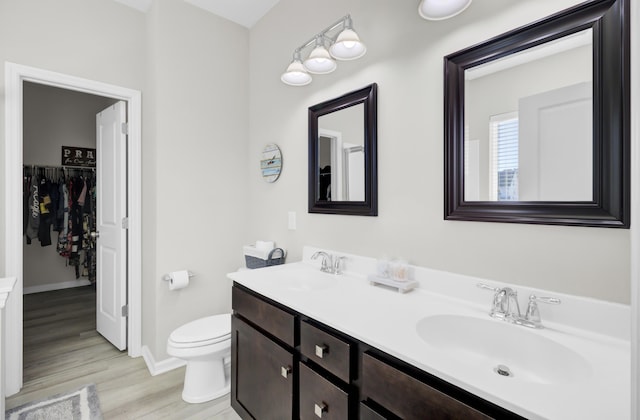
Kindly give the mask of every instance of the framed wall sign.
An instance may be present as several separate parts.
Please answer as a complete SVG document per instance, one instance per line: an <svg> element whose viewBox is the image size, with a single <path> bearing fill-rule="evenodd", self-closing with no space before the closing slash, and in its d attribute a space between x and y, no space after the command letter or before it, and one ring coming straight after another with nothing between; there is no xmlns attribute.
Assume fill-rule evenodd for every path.
<svg viewBox="0 0 640 420"><path fill-rule="evenodd" d="M61 157L63 166L89 167L96 168L96 148L86 148L66 146L62 146L62 155Z"/></svg>

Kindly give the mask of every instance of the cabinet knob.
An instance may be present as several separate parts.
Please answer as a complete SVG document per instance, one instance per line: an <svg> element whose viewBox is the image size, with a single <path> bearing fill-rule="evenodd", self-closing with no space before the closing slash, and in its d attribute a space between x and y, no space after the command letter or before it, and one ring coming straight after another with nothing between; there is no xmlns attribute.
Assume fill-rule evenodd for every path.
<svg viewBox="0 0 640 420"><path fill-rule="evenodd" d="M281 367L281 376L285 378L286 379L292 371L292 370L291 366L285 366Z"/></svg>
<svg viewBox="0 0 640 420"><path fill-rule="evenodd" d="M325 345L327 344L324 344L320 345L315 345L315 354L317 357L322 358L327 354L329 353L329 346Z"/></svg>
<svg viewBox="0 0 640 420"><path fill-rule="evenodd" d="M314 411L315 415L319 418L322 418L323 413L329 412L328 411L328 405L325 403L323 402L319 404L314 404Z"/></svg>

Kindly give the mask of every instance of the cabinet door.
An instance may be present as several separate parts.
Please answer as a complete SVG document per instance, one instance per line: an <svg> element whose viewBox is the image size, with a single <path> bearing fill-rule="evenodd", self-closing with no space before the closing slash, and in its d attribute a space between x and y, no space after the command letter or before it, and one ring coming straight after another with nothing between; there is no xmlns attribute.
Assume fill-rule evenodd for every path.
<svg viewBox="0 0 640 420"><path fill-rule="evenodd" d="M283 420L293 418L293 376L294 358L292 354L235 316L232 316L232 389L231 402L234 409L244 418Z"/></svg>

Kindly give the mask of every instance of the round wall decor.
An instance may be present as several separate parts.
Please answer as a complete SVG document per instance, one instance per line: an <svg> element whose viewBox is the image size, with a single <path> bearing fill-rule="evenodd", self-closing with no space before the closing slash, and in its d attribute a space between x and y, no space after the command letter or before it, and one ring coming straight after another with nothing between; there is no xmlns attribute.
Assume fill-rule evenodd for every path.
<svg viewBox="0 0 640 420"><path fill-rule="evenodd" d="M271 183L275 182L278 178L281 172L282 166L282 155L279 147L275 144L267 144L262 151L262 156L260 164L262 176L265 181Z"/></svg>

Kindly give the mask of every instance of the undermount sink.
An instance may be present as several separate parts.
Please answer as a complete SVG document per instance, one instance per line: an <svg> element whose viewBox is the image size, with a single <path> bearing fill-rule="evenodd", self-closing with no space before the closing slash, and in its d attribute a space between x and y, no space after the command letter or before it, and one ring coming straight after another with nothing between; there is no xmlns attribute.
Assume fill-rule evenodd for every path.
<svg viewBox="0 0 640 420"><path fill-rule="evenodd" d="M592 371L591 367L581 355L564 345L543 336L537 331L490 318L484 319L458 315L437 315L424 318L417 322L416 327L419 337L429 345L472 369L480 369L490 375L501 375L507 380L511 379L544 384L564 384L583 380L589 377Z"/></svg>
<svg viewBox="0 0 640 420"><path fill-rule="evenodd" d="M277 279L273 281L276 286L287 290L304 292L322 290L334 287L337 283L337 280L334 275L320 272L321 271L310 268L296 268L298 267L280 271L277 275Z"/></svg>

